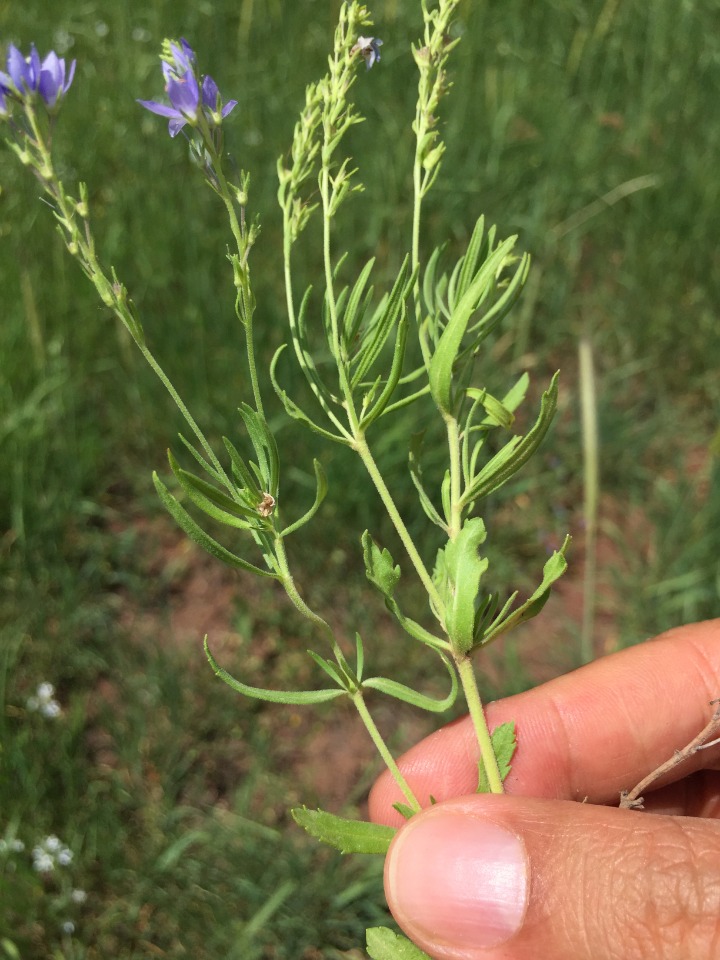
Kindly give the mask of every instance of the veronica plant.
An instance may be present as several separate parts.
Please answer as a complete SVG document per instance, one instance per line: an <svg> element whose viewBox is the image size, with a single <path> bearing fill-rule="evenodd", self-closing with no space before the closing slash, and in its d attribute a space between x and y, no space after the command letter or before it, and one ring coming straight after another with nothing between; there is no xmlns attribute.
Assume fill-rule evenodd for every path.
<svg viewBox="0 0 720 960"><path fill-rule="evenodd" d="M164 42L160 63L167 100L139 100L139 105L168 120L170 137L184 136L203 178L224 205L233 242L228 255L236 312L244 334L248 386L239 408L245 434L241 441L224 438L224 451L215 451L151 351L135 306L114 270L104 267L97 256L84 183L72 194L55 172L50 135L57 110L72 83L75 68L51 53L41 60L34 47L27 58L11 45L0 81L0 116L5 120L9 146L38 179L53 208L61 236L104 303L123 324L176 403L189 429L180 439L193 470L168 454L176 488L171 491L155 473L154 484L165 507L194 542L229 566L279 581L297 610L314 625L321 648L309 652L326 681L315 690L272 691L231 675L214 657L205 639L206 656L217 675L240 694L273 702L312 705L347 696L352 701L404 798L397 808L409 817L430 799L414 795L369 712L365 694L378 692L440 714L451 707L461 686L475 727L480 758L478 789L501 793L514 747L512 724L489 734L471 661L475 651L539 612L565 566L565 545L546 562L538 587L520 604L515 593L503 599L483 586L489 560L481 553L487 531L478 510L484 499L504 485L536 451L552 422L557 400L557 375L543 393L537 418L525 435L513 434L514 415L529 387L525 374L497 398L476 382L475 358L518 299L529 270L528 256L516 253L516 237L502 239L479 218L466 249L454 263L445 264L442 245L422 259L423 204L439 173L445 149L438 123L440 102L448 89L447 60L458 40L448 39L459 0L421 1L424 35L412 52L419 74L414 130L412 230L392 284L380 292L373 283L374 257L350 276L339 232L344 204L364 188L345 148L346 133L363 119L351 99L353 85L381 62L381 40L374 36L369 11L356 0L343 2L326 75L309 85L288 153L278 160L278 199L282 213L284 280L289 342L277 351L265 378L256 367L253 332L255 305L249 258L260 227L249 215L250 177L245 171L230 176L224 145L224 123L238 101L223 101L215 80L200 71L196 54L185 39ZM321 614L309 607L292 572L285 543L315 518L329 489L323 466L315 459L315 500L301 516L284 515L278 446L266 419L264 394L270 387L289 418L358 455L405 548L401 565L365 531L360 537L365 573L410 641L430 648L448 679L448 695L437 700L396 679L368 672L362 635L356 632L353 657ZM422 437L408 438L409 469L426 519L441 531L444 543L430 567L412 538L372 450L383 419L420 402L432 406L443 425L447 446L446 467L436 489L424 478ZM293 813L309 832L345 851L384 852L394 831L303 809ZM295 250L311 218L321 222L323 272L315 287L295 276ZM293 356L314 395L314 409L306 409L283 388L283 368ZM427 594L427 614L414 620L402 606L401 582L411 572ZM409 956L410 943L377 929L367 936L373 958ZM196 517L203 515L235 532L232 549L209 535ZM315 361L320 350L333 356L331 376ZM488 435L501 438L498 453L486 456ZM412 336L419 343L414 366L407 346Z"/></svg>

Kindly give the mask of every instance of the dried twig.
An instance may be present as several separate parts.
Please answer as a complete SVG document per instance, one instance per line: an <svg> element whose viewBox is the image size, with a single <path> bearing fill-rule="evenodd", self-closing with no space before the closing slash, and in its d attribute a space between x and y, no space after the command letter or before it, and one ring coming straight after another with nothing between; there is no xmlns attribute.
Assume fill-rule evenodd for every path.
<svg viewBox="0 0 720 960"><path fill-rule="evenodd" d="M621 792L620 808L644 810L644 800L642 793L654 782L699 751L720 744L720 737L710 740L716 733L720 732L720 698L710 701L710 705L716 705L715 711L711 719L704 729L685 747L681 750L676 750L673 756L654 770L631 790Z"/></svg>

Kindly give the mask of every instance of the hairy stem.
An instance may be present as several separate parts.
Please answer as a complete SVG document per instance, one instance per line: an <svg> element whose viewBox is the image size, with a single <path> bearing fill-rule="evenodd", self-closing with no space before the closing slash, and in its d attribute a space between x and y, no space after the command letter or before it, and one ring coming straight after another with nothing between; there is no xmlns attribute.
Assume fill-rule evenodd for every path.
<svg viewBox="0 0 720 960"><path fill-rule="evenodd" d="M359 690L352 698L353 702L365 725L377 749L408 803L414 812L420 812L421 806L400 770L367 708L362 694Z"/></svg>
<svg viewBox="0 0 720 960"><path fill-rule="evenodd" d="M456 659L456 664L476 736L480 749L481 758L491 792L499 794L504 793L502 781L486 718L484 712L471 660L467 655Z"/></svg>

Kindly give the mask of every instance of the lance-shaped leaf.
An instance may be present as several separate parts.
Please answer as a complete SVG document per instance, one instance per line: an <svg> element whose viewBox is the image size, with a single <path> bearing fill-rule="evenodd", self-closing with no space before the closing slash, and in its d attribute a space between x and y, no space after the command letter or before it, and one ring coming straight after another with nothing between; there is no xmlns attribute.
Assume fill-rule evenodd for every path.
<svg viewBox="0 0 720 960"><path fill-rule="evenodd" d="M370 424L384 413L395 390L401 378L405 355L408 323L405 304L402 304L402 314L398 322L395 346L390 371L380 394L375 402L363 417L361 423L361 430L366 430Z"/></svg>
<svg viewBox="0 0 720 960"><path fill-rule="evenodd" d="M442 552L444 557L444 591L440 592L445 604L445 627L453 649L460 654L467 654L473 645L476 602L480 587L480 581L488 566L488 559L479 555L479 548L486 538L485 526L481 518L471 518L466 521L455 539L449 541Z"/></svg>
<svg viewBox="0 0 720 960"><path fill-rule="evenodd" d="M469 328L472 333L482 333L479 338L474 338L474 345L477 346L488 334L493 331L510 311L519 297L529 274L530 258L528 254L522 254L514 274L500 295L485 313L475 322Z"/></svg>
<svg viewBox="0 0 720 960"><path fill-rule="evenodd" d="M471 399L477 402L486 412L486 416L482 423L490 426L498 426L507 429L514 423L514 415L502 402L487 392L487 390L469 387L466 391L466 395Z"/></svg>
<svg viewBox="0 0 720 960"><path fill-rule="evenodd" d="M418 640L433 649L439 652L446 651L451 651L451 646L448 641L435 636L415 621L404 615L394 598L390 598L386 597L385 603L387 608L395 617L406 632L413 638Z"/></svg>
<svg viewBox="0 0 720 960"><path fill-rule="evenodd" d="M244 403L239 410L244 422L258 459L258 464L265 489L263 492L277 493L279 478L279 456L276 441L265 420L256 410Z"/></svg>
<svg viewBox="0 0 720 960"><path fill-rule="evenodd" d="M316 458L313 462L315 472L316 484L316 490L315 499L310 509L297 520L283 529L280 536L284 537L294 532L309 522L316 513L326 496L328 487L326 476L321 464Z"/></svg>
<svg viewBox="0 0 720 960"><path fill-rule="evenodd" d="M492 493L500 487L526 463L537 449L544 438L553 420L557 407L558 385L558 372L553 377L548 389L542 394L540 411L537 421L524 437L515 437L507 444L484 466L464 492L461 501L462 507Z"/></svg>
<svg viewBox="0 0 720 960"><path fill-rule="evenodd" d="M500 245L486 260L455 307L439 340L429 366L429 377L432 396L440 410L446 414L452 414L452 388L453 366L461 350L462 342L470 321L478 305L487 294L488 288L493 285L497 274L508 257L516 241L516 237L511 237Z"/></svg>
<svg viewBox="0 0 720 960"><path fill-rule="evenodd" d="M207 658L216 676L237 692L252 698L272 702L293 705L311 705L326 702L346 694L345 690L338 687L327 690L299 691L282 691L260 688L248 685L236 679L217 663L209 649L207 635L204 639L204 647Z"/></svg>
<svg viewBox="0 0 720 960"><path fill-rule="evenodd" d="M409 467L412 481L418 493L421 506L428 517L432 522L447 532L447 526L440 516L425 489L422 480L422 469L420 460L424 442L425 431L411 435L409 454Z"/></svg>
<svg viewBox="0 0 720 960"><path fill-rule="evenodd" d="M368 328L361 336L362 342L353 360L353 370L351 384L354 389L363 380L379 356L392 330L398 322L405 308L405 301L411 289L415 274L410 275L410 256L406 256L389 296L382 301L375 313Z"/></svg>
<svg viewBox="0 0 720 960"><path fill-rule="evenodd" d="M361 540L366 571L366 575L369 581L375 585L386 598L392 598L396 586L400 578L401 574L399 565L395 565L391 555L387 548L381 549L375 542L367 530L363 534Z"/></svg>
<svg viewBox="0 0 720 960"><path fill-rule="evenodd" d="M359 331L365 312L373 291L372 287L366 291L366 286L375 262L375 258L371 258L366 264L357 280L347 301L347 306L343 309L338 297L338 313L342 312L343 318L344 337L348 356L352 355L355 339Z"/></svg>
<svg viewBox="0 0 720 960"><path fill-rule="evenodd" d="M240 504L223 493L206 481L182 469L170 451L168 451L168 459L173 473L190 500L205 513L220 523L240 529L256 529L262 525L256 506Z"/></svg>
<svg viewBox="0 0 720 960"><path fill-rule="evenodd" d="M223 442L230 456L232 466L234 475L240 485L246 489L251 497L259 503L262 499L263 493L255 475L250 470L238 451L228 437L223 437Z"/></svg>
<svg viewBox="0 0 720 960"><path fill-rule="evenodd" d="M541 611L549 596L551 587L565 572L567 568L565 553L572 538L567 536L560 550L553 553L544 565L542 582L529 598L519 607L508 616L504 616L515 595L510 599L494 622L487 628L482 637L477 640L472 646L484 646L514 627L533 618Z"/></svg>
<svg viewBox="0 0 720 960"><path fill-rule="evenodd" d="M333 847L343 853L385 854L397 830L393 827L339 817L321 810L310 810L303 806L290 811L297 824L316 839Z"/></svg>
<svg viewBox="0 0 720 960"><path fill-rule="evenodd" d="M156 473L153 473L153 482L161 500L176 522L192 541L209 553L229 566L262 576L277 579L277 575L269 570L264 570L230 552L201 529L160 480Z"/></svg>
<svg viewBox="0 0 720 960"><path fill-rule="evenodd" d="M448 290L448 301L452 309L468 290L477 272L481 254L491 253L496 233L496 227L492 226L485 237L485 216L480 216L475 226L464 256L460 258L452 274Z"/></svg>
<svg viewBox="0 0 720 960"><path fill-rule="evenodd" d="M386 927L374 927L366 929L366 948L371 960L431 960L430 956L405 937Z"/></svg>
<svg viewBox="0 0 720 960"><path fill-rule="evenodd" d="M363 687L375 689L381 692L429 712L442 713L450 709L453 705L457 697L458 687L457 673L451 662L442 652L438 652L451 678L451 690L445 698L434 698L419 692L401 683L387 678L379 677L371 678L363 682Z"/></svg>
<svg viewBox="0 0 720 960"><path fill-rule="evenodd" d="M187 449L202 468L219 483L223 483L223 476L217 469L210 464L182 434L178 434L180 440Z"/></svg>
<svg viewBox="0 0 720 960"><path fill-rule="evenodd" d="M330 416L331 404L339 402L321 378L317 370L313 353L308 344L305 319L313 286L309 286L305 292L300 307L296 324L291 327L293 345L298 362L315 396L325 412ZM276 353L276 358L284 348L284 344Z"/></svg>

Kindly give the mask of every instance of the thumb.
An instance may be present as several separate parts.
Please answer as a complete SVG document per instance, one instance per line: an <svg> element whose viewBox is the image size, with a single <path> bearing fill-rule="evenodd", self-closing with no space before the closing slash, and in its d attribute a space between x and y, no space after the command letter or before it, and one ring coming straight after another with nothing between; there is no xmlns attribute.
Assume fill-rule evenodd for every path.
<svg viewBox="0 0 720 960"><path fill-rule="evenodd" d="M435 960L628 960L709 960L720 957L720 821L655 815L572 802L504 796L477 795L445 801L422 812L401 829L391 844L385 867L385 887L390 909L403 930Z"/></svg>

